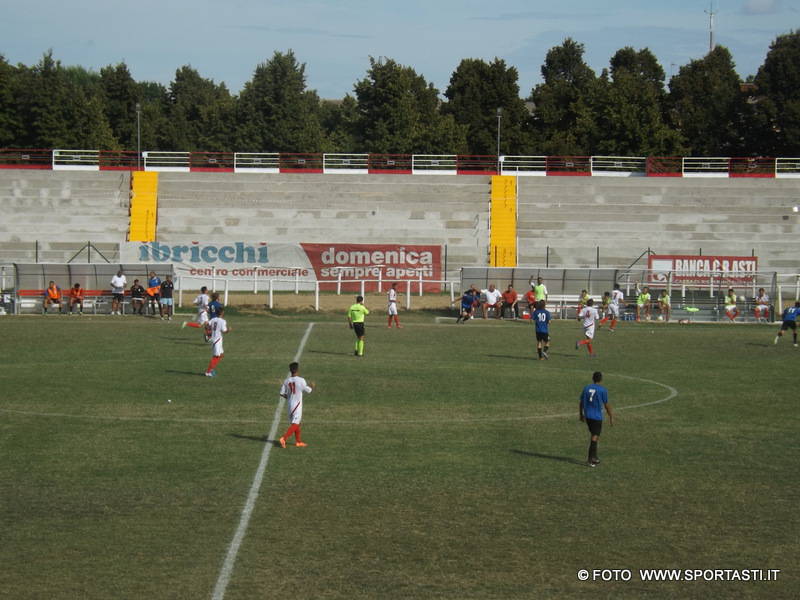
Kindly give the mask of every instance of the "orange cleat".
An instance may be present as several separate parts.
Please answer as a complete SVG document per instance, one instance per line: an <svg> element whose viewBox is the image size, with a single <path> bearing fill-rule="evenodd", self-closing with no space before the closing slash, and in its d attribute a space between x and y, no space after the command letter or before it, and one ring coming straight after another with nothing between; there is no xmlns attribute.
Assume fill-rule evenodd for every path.
<svg viewBox="0 0 800 600"><path fill-rule="evenodd" d="M308 444L303 442L298 442L294 445L296 445L296 447L307 447Z"/></svg>
<svg viewBox="0 0 800 600"><path fill-rule="evenodd" d="M286 447L286 441L284 437L280 437L282 438L279 438L279 443L281 447L285 449Z"/></svg>

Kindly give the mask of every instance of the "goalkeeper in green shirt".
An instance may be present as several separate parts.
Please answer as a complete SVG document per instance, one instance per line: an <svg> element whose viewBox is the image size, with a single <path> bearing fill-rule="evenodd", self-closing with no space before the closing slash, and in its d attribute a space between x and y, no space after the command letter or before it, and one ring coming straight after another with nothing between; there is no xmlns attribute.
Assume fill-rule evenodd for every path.
<svg viewBox="0 0 800 600"><path fill-rule="evenodd" d="M363 296L356 296L356 303L350 306L347 313L347 318L349 326L354 332L357 338L355 345L354 355L359 356L364 356L365 318L369 311L363 304L364 299Z"/></svg>

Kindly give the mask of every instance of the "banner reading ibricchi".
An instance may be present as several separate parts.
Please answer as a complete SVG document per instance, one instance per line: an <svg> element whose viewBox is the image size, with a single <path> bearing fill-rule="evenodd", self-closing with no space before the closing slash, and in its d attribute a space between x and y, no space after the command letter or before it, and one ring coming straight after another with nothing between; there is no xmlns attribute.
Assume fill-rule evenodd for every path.
<svg viewBox="0 0 800 600"><path fill-rule="evenodd" d="M121 261L125 263L141 263L156 266L160 263L172 264L178 276L195 279L212 278L230 280L229 289L252 290L254 278L284 281L284 286L276 282L275 289L289 289L296 280L302 283L331 282L321 289L330 289L337 280L420 281L435 281L441 279L441 246L429 245L367 244L303 244L254 242L206 243L191 241L182 243L169 242L129 243L121 245ZM436 291L440 289L439 284L423 283L425 291ZM360 283L341 285L344 290L360 290ZM366 285L367 290L375 289L377 284Z"/></svg>
<svg viewBox="0 0 800 600"><path fill-rule="evenodd" d="M758 269L758 258L753 256L695 255L650 255L647 263L651 274L651 283L667 282L668 273L672 272L672 283L707 283L711 277L723 283L745 283L752 282L754 276Z"/></svg>

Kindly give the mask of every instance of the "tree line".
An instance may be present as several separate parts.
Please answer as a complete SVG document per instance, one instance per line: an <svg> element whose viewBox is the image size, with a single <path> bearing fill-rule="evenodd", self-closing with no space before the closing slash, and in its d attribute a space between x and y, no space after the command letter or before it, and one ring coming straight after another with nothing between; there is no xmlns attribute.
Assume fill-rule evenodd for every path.
<svg viewBox="0 0 800 600"><path fill-rule="evenodd" d="M462 59L443 93L411 68L390 59L371 60L365 75L341 101L322 100L306 83L305 67L292 51L278 52L257 67L238 95L189 66L179 67L170 85L134 80L125 62L105 67L98 73L79 66L63 66L49 50L35 66L12 65L0 54L0 147L135 150L137 146L137 106L140 113L142 149L169 151L311 152L495 155L499 112L501 155L733 156L800 156L800 31L777 36L757 74L744 83L737 74L730 51L722 45L683 66L667 83L664 70L650 49L619 49L599 76L584 62L584 46L570 38L548 51L541 69L542 80L524 99L520 92L517 69L501 60Z"/></svg>

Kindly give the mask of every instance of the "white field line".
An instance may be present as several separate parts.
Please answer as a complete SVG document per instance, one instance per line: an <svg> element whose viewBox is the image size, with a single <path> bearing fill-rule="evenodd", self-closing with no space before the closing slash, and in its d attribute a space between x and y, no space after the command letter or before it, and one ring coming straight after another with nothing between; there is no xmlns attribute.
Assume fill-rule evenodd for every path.
<svg viewBox="0 0 800 600"><path fill-rule="evenodd" d="M280 420L285 401L281 396L276 408L273 420L265 446L242 512L239 523L227 552L212 595L212 600L222 600L224 596L234 568L238 552L247 530L259 493L265 471L269 460L270 452L274 445L274 440ZM313 321L308 326L301 341L293 361L298 361L309 338L314 325Z"/></svg>

